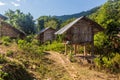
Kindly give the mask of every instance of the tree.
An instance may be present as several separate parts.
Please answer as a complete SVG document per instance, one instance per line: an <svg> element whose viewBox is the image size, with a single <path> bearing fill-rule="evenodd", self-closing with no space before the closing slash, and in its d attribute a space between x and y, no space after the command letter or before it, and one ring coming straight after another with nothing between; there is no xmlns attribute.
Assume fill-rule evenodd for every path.
<svg viewBox="0 0 120 80"><path fill-rule="evenodd" d="M25 14L19 10L14 11L10 10L8 10L5 14L8 18L7 22L11 24L16 28L23 31L27 34L32 34L36 32L35 29L35 24L33 18L33 17L30 13L26 14Z"/></svg>
<svg viewBox="0 0 120 80"><path fill-rule="evenodd" d="M99 45L103 48L106 48L107 52L106 50L107 53L116 52L114 53L118 52L119 54L120 50L119 48L120 46L120 39L117 37L118 31L119 33L118 28L120 28L120 17L119 19L120 15L120 0L108 0L108 2L107 2L103 5L101 7L98 11L90 16L91 18L100 24L105 28L104 35L103 34L101 35L100 33L99 37L97 37L95 38L99 41L96 43L100 43L98 42L102 41L102 46L101 44L97 44ZM106 38L103 37L106 36ZM98 38L100 39L97 39Z"/></svg>
<svg viewBox="0 0 120 80"><path fill-rule="evenodd" d="M60 27L60 21L54 17L48 16L42 16L38 18L37 21L37 30L39 31L47 27L51 27L55 29L59 29Z"/></svg>

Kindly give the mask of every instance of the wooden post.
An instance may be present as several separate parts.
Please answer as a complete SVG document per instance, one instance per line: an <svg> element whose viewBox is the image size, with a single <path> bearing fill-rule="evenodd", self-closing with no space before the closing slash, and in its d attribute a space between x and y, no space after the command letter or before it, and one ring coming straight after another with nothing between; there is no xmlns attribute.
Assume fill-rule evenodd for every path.
<svg viewBox="0 0 120 80"><path fill-rule="evenodd" d="M92 41L91 48L92 48L91 51L91 56L94 56L94 41Z"/></svg>
<svg viewBox="0 0 120 80"><path fill-rule="evenodd" d="M78 53L77 52L77 46L78 45L74 44L74 54Z"/></svg>
<svg viewBox="0 0 120 80"><path fill-rule="evenodd" d="M86 44L84 42L84 56L87 56L86 49Z"/></svg>
<svg viewBox="0 0 120 80"><path fill-rule="evenodd" d="M77 52L79 55L79 45L77 45Z"/></svg>
<svg viewBox="0 0 120 80"><path fill-rule="evenodd" d="M92 42L91 47L92 45L91 49L92 47L91 51L92 49L91 53L91 56L94 56L94 36L93 27L92 30Z"/></svg>
<svg viewBox="0 0 120 80"><path fill-rule="evenodd" d="M65 55L67 55L67 44L65 42Z"/></svg>

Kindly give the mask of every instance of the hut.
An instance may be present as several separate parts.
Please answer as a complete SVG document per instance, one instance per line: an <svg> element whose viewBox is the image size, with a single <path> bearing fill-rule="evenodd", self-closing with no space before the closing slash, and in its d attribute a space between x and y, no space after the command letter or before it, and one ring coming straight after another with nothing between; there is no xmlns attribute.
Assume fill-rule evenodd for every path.
<svg viewBox="0 0 120 80"><path fill-rule="evenodd" d="M65 53L67 53L67 43L69 43L73 45L74 47L74 53L78 52L77 51L77 45L82 45L80 44L84 45L84 55L86 55L85 48L86 44L89 43L92 45L92 49L95 49L94 48L94 34L95 34L100 31L103 31L104 30L100 25L88 18L84 16L83 16L79 18L70 23L59 30L54 34L59 35L63 35L64 33L64 40L66 44L65 45ZM92 50L93 53L94 50Z"/></svg>
<svg viewBox="0 0 120 80"><path fill-rule="evenodd" d="M44 43L44 42L48 41L52 42L50 41L54 40L55 36L55 34L54 34L56 30L50 27L48 27L42 30L38 33L37 38L40 42L40 43Z"/></svg>
<svg viewBox="0 0 120 80"><path fill-rule="evenodd" d="M18 37L22 39L27 35L23 32L15 28L11 25L3 21L0 21L0 37L5 36L9 36L11 38L18 38Z"/></svg>

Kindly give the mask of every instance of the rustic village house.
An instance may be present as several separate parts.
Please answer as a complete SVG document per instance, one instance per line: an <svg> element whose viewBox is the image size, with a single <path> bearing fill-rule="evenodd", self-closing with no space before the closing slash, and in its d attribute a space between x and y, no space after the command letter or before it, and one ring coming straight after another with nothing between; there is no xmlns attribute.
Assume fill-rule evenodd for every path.
<svg viewBox="0 0 120 80"><path fill-rule="evenodd" d="M55 34L55 29L51 28L52 27L48 27L42 30L38 33L37 38L41 43L43 43L47 41L50 41L51 43L52 39L53 41L55 37L54 32Z"/></svg>
<svg viewBox="0 0 120 80"><path fill-rule="evenodd" d="M11 25L4 21L8 18L0 14L0 37L5 36L9 36L11 38L18 38L18 37L23 39L26 35L25 33L15 28Z"/></svg>
<svg viewBox="0 0 120 80"><path fill-rule="evenodd" d="M18 37L22 39L27 35L23 32L15 28L11 25L3 21L1 21L0 24L0 37L5 36L9 36L11 38L18 38Z"/></svg>
<svg viewBox="0 0 120 80"><path fill-rule="evenodd" d="M54 34L59 35L63 35L64 33L64 39L65 43L69 43L73 45L74 45L74 53L78 52L77 51L77 45L82 45L80 44L84 45L84 55L86 55L85 48L86 44L89 43L92 45L92 49L95 49L94 48L94 36L97 32L105 30L100 26L100 25L88 18L84 16L81 17L75 20L69 24L59 30ZM65 44L65 53L67 53L67 47L66 45L68 44ZM94 50L92 50L93 53Z"/></svg>

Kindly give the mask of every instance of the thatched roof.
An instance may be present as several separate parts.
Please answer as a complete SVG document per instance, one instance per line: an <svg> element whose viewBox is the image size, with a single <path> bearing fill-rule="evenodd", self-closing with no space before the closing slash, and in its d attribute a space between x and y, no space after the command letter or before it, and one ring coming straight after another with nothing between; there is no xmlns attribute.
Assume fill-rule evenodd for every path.
<svg viewBox="0 0 120 80"><path fill-rule="evenodd" d="M25 32L24 32L20 30L19 30L8 23L3 21L1 22L1 26L6 27L4 26L5 24L7 28L8 27L12 29L16 32L21 34L26 35Z"/></svg>
<svg viewBox="0 0 120 80"><path fill-rule="evenodd" d="M0 19L6 20L8 18L6 17L1 14L0 15Z"/></svg>
<svg viewBox="0 0 120 80"><path fill-rule="evenodd" d="M49 29L56 30L50 27L46 27L48 28L43 29L39 32L38 33L38 34L42 34L43 33Z"/></svg>
<svg viewBox="0 0 120 80"><path fill-rule="evenodd" d="M93 25L91 26L98 29L98 31L103 31L104 30L100 25L88 18L84 16L83 16L79 18L78 18L72 22L62 28L55 33L56 34L63 34L64 33L77 23L80 21L84 20L85 21L91 25ZM82 26L81 25L81 27L82 27Z"/></svg>

